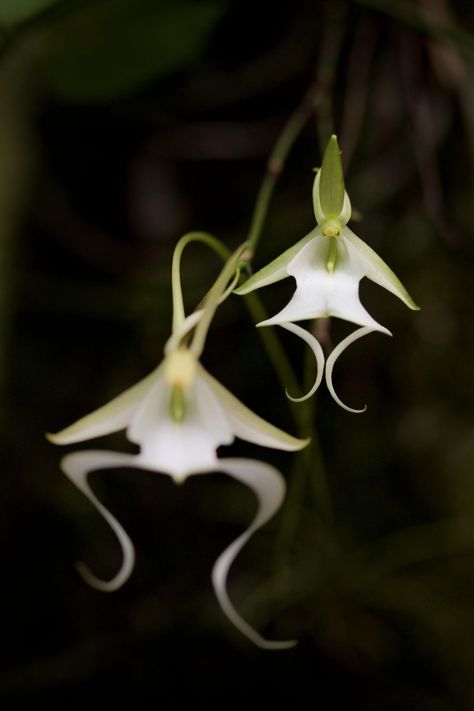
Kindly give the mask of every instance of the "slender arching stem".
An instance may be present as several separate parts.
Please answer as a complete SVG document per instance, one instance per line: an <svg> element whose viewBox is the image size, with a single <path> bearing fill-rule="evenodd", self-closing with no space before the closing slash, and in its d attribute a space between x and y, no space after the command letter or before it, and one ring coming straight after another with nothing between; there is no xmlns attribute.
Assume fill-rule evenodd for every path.
<svg viewBox="0 0 474 711"><path fill-rule="evenodd" d="M198 359L203 350L208 330L216 310L222 299L223 294L226 293L229 282L233 282L236 272L239 271L239 265L243 251L247 249L247 243L244 243L233 252L225 262L224 266L218 277L206 296L205 305L202 311L202 316L196 327L190 349Z"/></svg>
<svg viewBox="0 0 474 711"><path fill-rule="evenodd" d="M178 242L173 253L172 268L172 289L173 311L172 330L174 333L185 319L184 303L183 300L181 282L181 260L183 252L187 245L193 242L199 242L208 246L219 256L225 261L230 257L230 250L217 238L212 235L205 232L191 232L184 235Z"/></svg>

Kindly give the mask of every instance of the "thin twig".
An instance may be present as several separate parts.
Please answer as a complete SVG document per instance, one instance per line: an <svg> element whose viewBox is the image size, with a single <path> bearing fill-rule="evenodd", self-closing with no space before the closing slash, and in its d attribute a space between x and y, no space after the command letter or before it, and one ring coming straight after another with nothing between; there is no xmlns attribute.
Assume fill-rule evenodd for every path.
<svg viewBox="0 0 474 711"><path fill-rule="evenodd" d="M329 113L331 88L333 83L341 46L343 28L342 17L338 12L337 20L329 25L322 46L319 65L315 78L305 95L302 101L290 117L277 140L268 160L265 174L256 201L247 238L250 244L250 250L254 254L261 236L268 210L270 201L277 182L284 169L288 155L309 119L317 112L319 119L325 121ZM329 139L330 128L325 140Z"/></svg>
<svg viewBox="0 0 474 711"><path fill-rule="evenodd" d="M362 128L366 108L369 85L369 76L378 34L375 24L371 19L364 17L358 25L348 62L347 80L342 115L340 134L340 143L346 172L354 154Z"/></svg>

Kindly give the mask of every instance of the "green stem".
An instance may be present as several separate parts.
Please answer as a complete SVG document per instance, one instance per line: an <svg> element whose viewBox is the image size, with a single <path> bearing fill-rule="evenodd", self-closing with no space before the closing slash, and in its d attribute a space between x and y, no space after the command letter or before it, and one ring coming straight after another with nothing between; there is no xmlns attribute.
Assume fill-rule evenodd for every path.
<svg viewBox="0 0 474 711"><path fill-rule="evenodd" d="M230 257L230 252L226 246L217 238L207 233L197 231L185 234L178 242L173 253L172 268L172 291L173 309L172 330L174 333L185 319L185 314L181 282L181 261L182 255L186 246L193 242L199 242L208 246L218 254L222 258L224 262Z"/></svg>
<svg viewBox="0 0 474 711"><path fill-rule="evenodd" d="M323 118L327 125L327 117L330 113L330 89L333 82L341 45L343 23L339 21L330 24L324 40L321 52L321 60L316 77L306 93L301 103L289 118L275 144L268 159L266 171L256 201L247 238L249 245L249 260L254 255L262 233L271 198L277 182L284 169L287 158L293 146L312 115L323 105L326 109Z"/></svg>
<svg viewBox="0 0 474 711"><path fill-rule="evenodd" d="M311 488L312 500L319 508L327 521L334 521L334 511L332 503L330 489L319 437L313 436L309 445L304 452L308 469L311 473L309 484ZM304 387L305 391L309 388L314 379L314 356L308 348L305 353L304 370ZM313 397L306 402L306 406L304 412L309 423L315 423L317 403L317 399Z"/></svg>
<svg viewBox="0 0 474 711"><path fill-rule="evenodd" d="M266 172L258 194L252 217L248 237L249 247L252 257L256 250L258 242L261 236L269 205L277 180L283 171L287 156L315 108L314 104L305 100L294 112L284 127L282 132L277 140L268 160Z"/></svg>
<svg viewBox="0 0 474 711"><path fill-rule="evenodd" d="M241 259L242 252L247 248L247 243L242 243L229 257L226 261L222 270L206 296L206 301L201 318L196 327L190 349L198 359L203 350L209 327L214 316L215 312L228 285L232 281L236 271L239 271L239 263Z"/></svg>
<svg viewBox="0 0 474 711"><path fill-rule="evenodd" d="M316 79L299 106L288 121L270 156L265 176L256 202L249 234L250 251L255 252L263 227L269 203L277 180L283 169L288 153L308 120L317 110L320 121L319 137L322 148L333 131L331 90L341 49L344 25L342 14L328 17L327 29L322 46ZM313 497L323 520L331 523L335 518L328 481L319 439L315 426L315 397L300 404L291 403L292 411L299 428L300 437L311 435L311 444L297 455L289 483L286 505L283 511L275 552L275 562L278 569L285 569L293 541L296 535L308 482L311 486ZM297 380L278 339L271 330L270 334L275 337L278 347L270 340L266 329L260 329L262 339L272 362L279 375L281 381L283 376L292 390ZM305 361L305 386L311 382L311 354L307 353ZM273 351L276 347L283 351L283 355L277 351L277 360Z"/></svg>
<svg viewBox="0 0 474 711"><path fill-rule="evenodd" d="M294 371L279 338L274 329L268 328L258 329L260 337L277 376L283 388L287 388L294 392L298 391L300 387ZM246 305L254 321L258 322L267 319L268 315L261 301L255 293L251 293L244 296ZM300 436L309 436L303 432L306 424L304 416L302 416L303 409L294 403L288 400L295 421L297 425Z"/></svg>

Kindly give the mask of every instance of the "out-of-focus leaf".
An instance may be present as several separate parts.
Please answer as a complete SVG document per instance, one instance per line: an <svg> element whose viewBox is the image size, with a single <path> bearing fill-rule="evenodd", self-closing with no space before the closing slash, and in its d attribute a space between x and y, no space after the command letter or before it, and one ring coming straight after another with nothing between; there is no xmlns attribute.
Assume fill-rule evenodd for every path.
<svg viewBox="0 0 474 711"><path fill-rule="evenodd" d="M116 98L142 87L152 80L168 75L187 66L199 55L225 7L221 0L203 0L197 3L186 0L106 0L98 4L87 6L79 13L75 13L56 22L49 30L43 50L43 63L45 75L53 91L64 99L75 102L96 103Z"/></svg>
<svg viewBox="0 0 474 711"><path fill-rule="evenodd" d="M57 2L59 0L0 0L0 25L11 25L31 18Z"/></svg>

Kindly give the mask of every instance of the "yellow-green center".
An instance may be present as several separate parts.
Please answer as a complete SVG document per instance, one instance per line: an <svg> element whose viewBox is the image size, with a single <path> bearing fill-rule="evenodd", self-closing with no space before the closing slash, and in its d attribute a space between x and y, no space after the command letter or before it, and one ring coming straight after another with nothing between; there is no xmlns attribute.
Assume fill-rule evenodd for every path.
<svg viewBox="0 0 474 711"><path fill-rule="evenodd" d="M322 224L322 234L327 237L339 237L341 233L342 228L341 221L336 217L331 217L325 218Z"/></svg>
<svg viewBox="0 0 474 711"><path fill-rule="evenodd" d="M186 348L180 348L167 356L164 366L164 376L166 381L171 388L169 404L171 416L174 422L181 423L185 417L186 407L185 391L193 385L195 377L197 364L195 356Z"/></svg>

